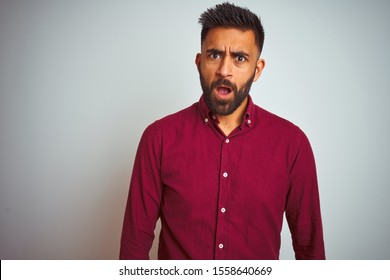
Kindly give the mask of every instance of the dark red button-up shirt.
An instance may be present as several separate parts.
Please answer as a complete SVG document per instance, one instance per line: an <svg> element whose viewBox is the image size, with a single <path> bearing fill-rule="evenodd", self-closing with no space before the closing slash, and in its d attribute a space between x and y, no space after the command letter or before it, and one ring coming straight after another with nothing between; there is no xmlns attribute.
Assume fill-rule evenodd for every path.
<svg viewBox="0 0 390 280"><path fill-rule="evenodd" d="M120 259L148 259L153 240L156 221L160 216L162 228L159 238L158 259L279 259L280 237L284 211L292 235L293 247L297 259L325 259L319 198L314 157L308 140L304 134L297 126L254 105L250 97L244 119L241 125L227 137L223 133L217 126L218 120L209 110L202 96L200 101L185 109L155 122L146 129L141 139L136 156L131 181L122 234L120 254Z"/></svg>

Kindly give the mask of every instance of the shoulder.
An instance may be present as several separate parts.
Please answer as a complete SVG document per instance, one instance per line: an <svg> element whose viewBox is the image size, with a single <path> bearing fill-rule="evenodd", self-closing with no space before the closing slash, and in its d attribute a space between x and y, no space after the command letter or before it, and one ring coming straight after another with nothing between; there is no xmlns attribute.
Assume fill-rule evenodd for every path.
<svg viewBox="0 0 390 280"><path fill-rule="evenodd" d="M286 152L287 159L291 170L293 166L296 166L294 170L300 170L297 174L301 174L306 170L315 170L315 164L314 155L310 141L302 129L295 124L288 120L274 114L257 106L256 111L258 115L259 129L257 129L259 135L267 137L270 143L279 147L284 147Z"/></svg>
<svg viewBox="0 0 390 280"><path fill-rule="evenodd" d="M162 118L155 121L146 127L144 134L150 135L152 136L157 134L157 135L172 129L176 129L183 125L183 123L187 123L189 121L198 117L198 101L190 106L179 111L166 116Z"/></svg>
<svg viewBox="0 0 390 280"><path fill-rule="evenodd" d="M295 132L301 131L301 129L296 125L292 122L269 111L256 105L255 106L255 116L256 120L261 127L269 129L276 130Z"/></svg>
<svg viewBox="0 0 390 280"><path fill-rule="evenodd" d="M306 135L302 129L297 125L290 121L266 110L256 105L255 106L255 117L259 127L259 133L264 133L265 132L281 140L283 139L291 144L298 146L305 145L310 145L309 141Z"/></svg>
<svg viewBox="0 0 390 280"><path fill-rule="evenodd" d="M190 119L191 119L198 116L198 101L190 106L172 114L166 116L156 121L159 125L164 126L170 126L178 124L183 124L183 121Z"/></svg>

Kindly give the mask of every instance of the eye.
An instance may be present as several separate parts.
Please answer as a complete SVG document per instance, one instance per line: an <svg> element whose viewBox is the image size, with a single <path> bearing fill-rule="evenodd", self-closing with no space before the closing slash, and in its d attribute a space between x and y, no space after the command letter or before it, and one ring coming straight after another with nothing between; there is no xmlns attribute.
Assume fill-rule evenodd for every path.
<svg viewBox="0 0 390 280"><path fill-rule="evenodd" d="M241 55L237 55L236 60L239 62L245 62L246 60L245 56Z"/></svg>
<svg viewBox="0 0 390 280"><path fill-rule="evenodd" d="M221 58L221 54L217 53L210 53L209 56L211 59L220 59Z"/></svg>

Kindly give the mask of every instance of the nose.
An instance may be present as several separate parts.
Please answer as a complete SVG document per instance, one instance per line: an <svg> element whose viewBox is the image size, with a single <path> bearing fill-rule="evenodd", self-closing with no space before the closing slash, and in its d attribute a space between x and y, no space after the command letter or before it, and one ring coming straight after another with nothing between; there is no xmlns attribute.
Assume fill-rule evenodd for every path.
<svg viewBox="0 0 390 280"><path fill-rule="evenodd" d="M228 78L232 76L233 66L233 62L228 58L230 57L226 56L222 59L221 60L219 66L217 70L217 75L218 75L222 78Z"/></svg>

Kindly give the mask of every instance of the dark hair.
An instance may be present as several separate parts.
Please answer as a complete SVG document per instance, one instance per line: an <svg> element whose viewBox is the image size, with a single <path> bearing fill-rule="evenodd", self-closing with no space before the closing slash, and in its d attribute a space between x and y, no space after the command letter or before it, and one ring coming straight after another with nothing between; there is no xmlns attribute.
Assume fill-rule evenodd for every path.
<svg viewBox="0 0 390 280"><path fill-rule="evenodd" d="M209 30L216 27L231 27L240 29L245 31L248 30L252 30L255 35L255 40L261 54L263 46L264 40L264 30L259 17L248 9L236 6L227 2L223 2L225 3L215 5L215 7L207 9L207 11L203 12L200 17L198 22L202 25L201 36L201 43L203 43Z"/></svg>

